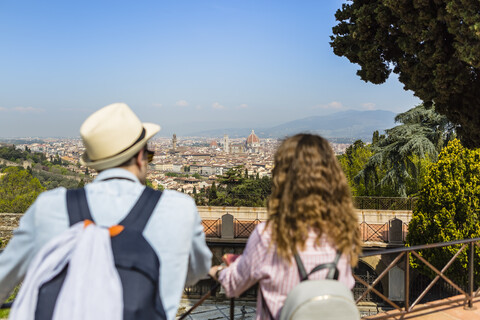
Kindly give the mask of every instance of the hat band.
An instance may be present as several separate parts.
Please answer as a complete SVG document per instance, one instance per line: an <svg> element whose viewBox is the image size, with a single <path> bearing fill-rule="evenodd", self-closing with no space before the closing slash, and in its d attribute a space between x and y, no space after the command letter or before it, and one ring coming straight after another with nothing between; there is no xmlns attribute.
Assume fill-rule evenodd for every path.
<svg viewBox="0 0 480 320"><path fill-rule="evenodd" d="M146 131L144 127L143 126L142 131L140 137L131 145L123 150L109 157L108 158L111 158L121 154L127 151L133 147L145 137L146 133ZM107 158L101 158L103 159L91 160L92 163L97 161L101 161L107 159Z"/></svg>

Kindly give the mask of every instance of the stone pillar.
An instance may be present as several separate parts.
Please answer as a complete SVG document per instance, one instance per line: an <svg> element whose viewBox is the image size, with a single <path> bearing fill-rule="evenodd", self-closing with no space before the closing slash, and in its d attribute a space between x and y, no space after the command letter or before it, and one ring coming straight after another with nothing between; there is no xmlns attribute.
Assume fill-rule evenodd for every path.
<svg viewBox="0 0 480 320"><path fill-rule="evenodd" d="M221 237L223 239L233 239L234 237L234 228L233 215L226 213L228 214L223 215L222 218Z"/></svg>
<svg viewBox="0 0 480 320"><path fill-rule="evenodd" d="M389 243L392 244L403 244L403 224L402 220L395 218L389 221Z"/></svg>
<svg viewBox="0 0 480 320"><path fill-rule="evenodd" d="M405 271L401 269L397 266L394 266L388 273L389 284L388 289L388 298L394 301L405 301Z"/></svg>

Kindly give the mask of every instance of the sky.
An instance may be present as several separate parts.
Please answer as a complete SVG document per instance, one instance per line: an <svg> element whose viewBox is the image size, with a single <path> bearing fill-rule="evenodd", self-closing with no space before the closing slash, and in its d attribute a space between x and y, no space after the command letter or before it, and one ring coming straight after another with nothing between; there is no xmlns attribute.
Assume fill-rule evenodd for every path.
<svg viewBox="0 0 480 320"><path fill-rule="evenodd" d="M388 110L397 113L408 110L420 102L411 91L405 91L394 75L382 86L363 82L356 74L358 67L345 58L334 55L329 43L335 21L334 13L345 2L334 0L215 0L73 1L48 1L0 0L0 137L53 136L77 137L80 125L95 110L114 102L125 102L134 110L142 121L158 123L163 127L160 135L170 135L176 131L228 128L267 127L302 118L349 110Z"/></svg>

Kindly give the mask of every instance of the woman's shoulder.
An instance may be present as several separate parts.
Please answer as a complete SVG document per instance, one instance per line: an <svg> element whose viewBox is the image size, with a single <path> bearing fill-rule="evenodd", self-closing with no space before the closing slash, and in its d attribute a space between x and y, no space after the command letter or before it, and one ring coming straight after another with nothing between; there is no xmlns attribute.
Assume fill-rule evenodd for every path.
<svg viewBox="0 0 480 320"><path fill-rule="evenodd" d="M267 222L262 222L258 224L250 235L248 241L249 243L253 243L257 245L261 244L265 246L269 246L271 239L271 233L270 226L268 226Z"/></svg>
<svg viewBox="0 0 480 320"><path fill-rule="evenodd" d="M265 220L257 225L253 232L253 234L257 234L259 237L267 239L267 238L270 239L271 237L271 227Z"/></svg>

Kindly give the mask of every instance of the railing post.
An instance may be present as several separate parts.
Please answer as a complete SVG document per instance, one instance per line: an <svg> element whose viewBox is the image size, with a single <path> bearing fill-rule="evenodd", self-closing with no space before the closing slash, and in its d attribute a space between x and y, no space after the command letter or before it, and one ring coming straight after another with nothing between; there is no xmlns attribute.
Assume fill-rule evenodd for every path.
<svg viewBox="0 0 480 320"><path fill-rule="evenodd" d="M404 279L405 283L404 287L405 301L405 311L407 311L408 313L409 307L409 286L410 280L409 267L410 253L408 250L405 257L405 275Z"/></svg>
<svg viewBox="0 0 480 320"><path fill-rule="evenodd" d="M469 245L470 249L469 256L469 289L468 308L473 308L473 295L474 269L473 271L474 265L474 244L472 241Z"/></svg>
<svg viewBox="0 0 480 320"><path fill-rule="evenodd" d="M234 320L234 303L235 299L233 298L231 298L230 301L230 320Z"/></svg>

